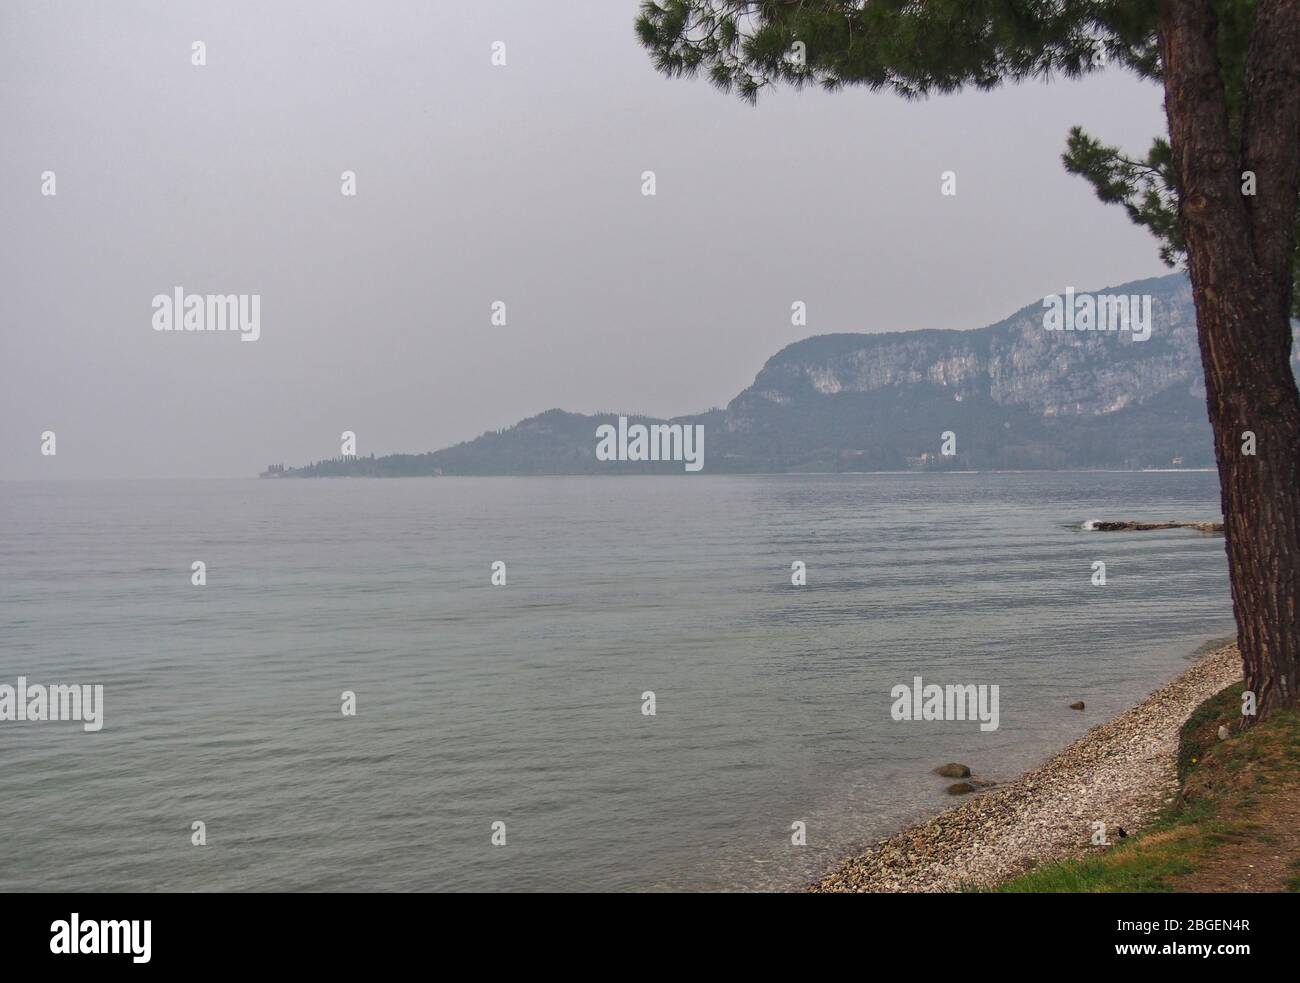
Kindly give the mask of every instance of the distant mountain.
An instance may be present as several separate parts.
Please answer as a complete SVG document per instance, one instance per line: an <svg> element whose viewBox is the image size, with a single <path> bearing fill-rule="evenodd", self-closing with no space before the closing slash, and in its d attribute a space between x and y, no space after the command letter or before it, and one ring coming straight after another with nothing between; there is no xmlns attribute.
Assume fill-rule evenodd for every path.
<svg viewBox="0 0 1300 983"><path fill-rule="evenodd" d="M1213 467L1214 461L1190 286L1184 274L1174 274L1096 291L1097 295L1151 295L1151 337L1136 342L1130 332L1045 331L1042 299L995 324L979 329L821 335L791 344L769 359L752 384L723 408L666 421L628 414L630 424L703 425L705 473L755 473L899 470ZM618 413L583 415L553 409L502 430L432 453L324 461L303 468L269 469L267 477L644 473L684 473L681 462L621 462L597 460L597 427L618 423ZM956 455L940 454L941 433L954 432ZM1300 373L1300 353L1293 355L1293 367Z"/></svg>

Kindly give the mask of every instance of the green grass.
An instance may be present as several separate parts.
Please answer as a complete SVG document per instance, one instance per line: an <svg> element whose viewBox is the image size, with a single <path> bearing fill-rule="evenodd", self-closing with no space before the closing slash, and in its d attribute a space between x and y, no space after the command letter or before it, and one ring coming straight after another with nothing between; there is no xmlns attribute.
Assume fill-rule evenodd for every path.
<svg viewBox="0 0 1300 983"><path fill-rule="evenodd" d="M1080 861L1052 861L992 889L1004 893L1054 893L1165 892L1177 890L1176 877L1194 872L1199 862L1222 844L1260 841L1252 814L1272 790L1298 783L1296 763L1300 760L1300 715L1295 712L1276 713L1267 721L1239 732L1242 684L1235 684L1199 705L1179 732L1178 773L1182 790L1173 803L1150 827ZM1235 729L1227 740L1219 741L1216 733L1221 722ZM1287 890L1300 891L1299 873L1287 881ZM1300 859L1291 866L1300 872Z"/></svg>
<svg viewBox="0 0 1300 983"><path fill-rule="evenodd" d="M1293 893L1300 893L1300 872L1290 878L1285 882L1286 891ZM1291 864L1292 869L1300 871L1300 858Z"/></svg>

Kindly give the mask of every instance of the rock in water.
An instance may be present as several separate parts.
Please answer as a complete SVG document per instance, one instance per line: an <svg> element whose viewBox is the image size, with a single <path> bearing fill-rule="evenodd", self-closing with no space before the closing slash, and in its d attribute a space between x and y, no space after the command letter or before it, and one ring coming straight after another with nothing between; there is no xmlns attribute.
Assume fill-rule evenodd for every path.
<svg viewBox="0 0 1300 983"><path fill-rule="evenodd" d="M1081 711L1085 709L1085 703L1082 701L1078 701L1069 705L1071 709L1072 709Z"/></svg>
<svg viewBox="0 0 1300 983"><path fill-rule="evenodd" d="M948 795L961 795L970 793L976 791L975 786L967 782L958 782L951 785L947 788Z"/></svg>
<svg viewBox="0 0 1300 983"><path fill-rule="evenodd" d="M1081 528L1088 531L1139 531L1162 530L1190 528L1205 533L1224 533L1224 523L1209 521L1176 521L1154 522L1087 520Z"/></svg>
<svg viewBox="0 0 1300 983"><path fill-rule="evenodd" d="M958 763L949 763L934 769L934 773L942 777L953 778L966 778L971 775L971 771L969 767Z"/></svg>

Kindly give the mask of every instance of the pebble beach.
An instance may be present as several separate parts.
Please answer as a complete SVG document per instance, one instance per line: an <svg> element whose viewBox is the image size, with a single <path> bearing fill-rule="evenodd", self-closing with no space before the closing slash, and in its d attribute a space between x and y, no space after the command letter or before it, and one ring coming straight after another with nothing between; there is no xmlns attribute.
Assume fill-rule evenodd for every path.
<svg viewBox="0 0 1300 983"><path fill-rule="evenodd" d="M982 792L960 805L875 845L870 851L845 861L809 889L814 892L943 892L992 886L1043 861L1081 857L1090 851L1096 821L1105 822L1107 831L1140 829L1177 793L1176 760L1180 727L1200 703L1241 678L1241 663L1235 644L1205 654L1178 677L1158 689L1139 704L1093 729L1042 765L1007 784Z"/></svg>

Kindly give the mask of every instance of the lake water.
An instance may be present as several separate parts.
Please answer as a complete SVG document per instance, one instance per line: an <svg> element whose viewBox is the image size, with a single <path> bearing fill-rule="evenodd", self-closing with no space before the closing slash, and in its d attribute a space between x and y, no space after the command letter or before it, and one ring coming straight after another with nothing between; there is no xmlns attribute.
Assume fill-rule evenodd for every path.
<svg viewBox="0 0 1300 983"><path fill-rule="evenodd" d="M0 890L641 890L799 888L852 851L953 803L930 768L955 759L1007 781L1179 672L1199 643L1234 633L1222 539L1192 532L1098 533L1078 529L1086 518L1218 518L1217 477L1204 472L725 477L516 478L0 484L0 683L103 683L104 729L87 734L77 722L0 721ZM919 675L927 682L999 685L1000 728L988 733L971 721L893 721L890 689ZM791 562L807 563L807 587L791 586ZM207 563L207 586L191 586L192 561ZM806 822L808 846L790 845L794 821ZM505 561L507 586L492 587L490 565ZM1092 561L1106 561L1107 585L1092 586ZM191 846L193 821L206 823L207 846ZM343 690L357 694L355 717L340 712ZM642 692L654 691L656 715L642 715ZM496 821L505 823L506 845L491 844Z"/></svg>

